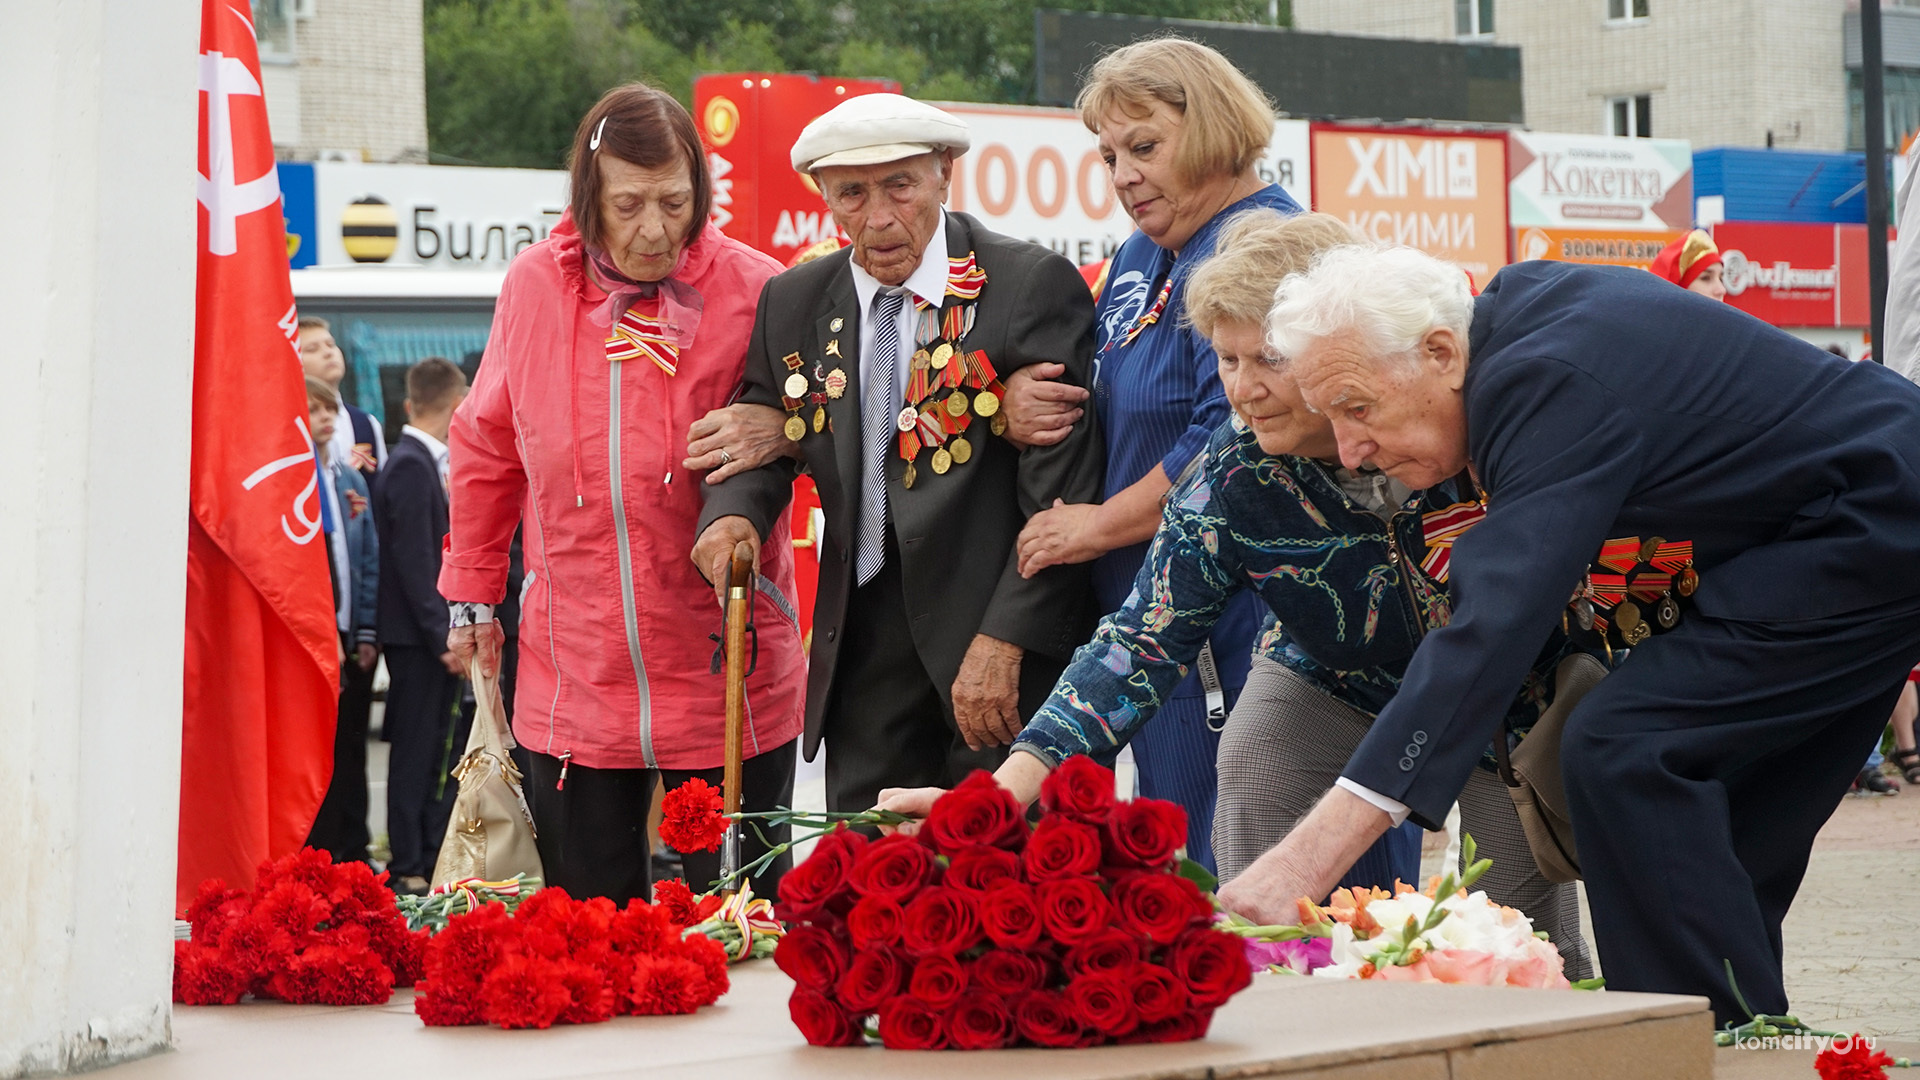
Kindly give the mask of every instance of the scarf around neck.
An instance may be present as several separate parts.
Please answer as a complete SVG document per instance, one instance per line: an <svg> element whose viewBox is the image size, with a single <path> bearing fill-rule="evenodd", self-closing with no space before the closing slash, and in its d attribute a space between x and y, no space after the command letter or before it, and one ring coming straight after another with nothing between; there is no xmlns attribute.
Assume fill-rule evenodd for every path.
<svg viewBox="0 0 1920 1080"><path fill-rule="evenodd" d="M588 316L595 325L610 329L638 300L659 297L659 318L681 351L687 350L695 339L705 302L698 291L677 277L687 264L691 243L686 246L667 277L659 282L638 282L623 274L605 251L590 246L583 249L598 282L608 293L607 300Z"/></svg>

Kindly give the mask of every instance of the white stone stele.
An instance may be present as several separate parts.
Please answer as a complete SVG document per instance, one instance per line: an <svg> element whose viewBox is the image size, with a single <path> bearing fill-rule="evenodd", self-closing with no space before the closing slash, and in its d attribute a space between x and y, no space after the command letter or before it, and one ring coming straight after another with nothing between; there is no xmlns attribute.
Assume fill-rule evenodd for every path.
<svg viewBox="0 0 1920 1080"><path fill-rule="evenodd" d="M0 1078L88 1068L163 1048L169 1028L183 647L188 454L194 323L199 23L199 0L0 1L0 203L8 212L0 240L0 633L0 981Z"/></svg>
<svg viewBox="0 0 1920 1080"><path fill-rule="evenodd" d="M716 1005L689 1017L619 1019L602 1024L533 1031L425 1028L412 1013L410 990L381 1007L343 1008L257 1004L176 1010L176 1051L106 1070L101 1080L168 1080L271 1075L277 1080L336 1080L341 1076L511 1076L516 1080L628 1076L682 1080L889 1080L906 1075L918 1080L1134 1080L1276 1076L1390 1080L1500 1080L1565 1076L1596 1080L1708 1080L1713 1074L1712 1022L1706 999L1661 995L1351 982L1265 974L1217 1013L1209 1037L1190 1043L1063 1050L921 1053L807 1047L787 1016L791 982L766 960L733 968L733 989Z"/></svg>

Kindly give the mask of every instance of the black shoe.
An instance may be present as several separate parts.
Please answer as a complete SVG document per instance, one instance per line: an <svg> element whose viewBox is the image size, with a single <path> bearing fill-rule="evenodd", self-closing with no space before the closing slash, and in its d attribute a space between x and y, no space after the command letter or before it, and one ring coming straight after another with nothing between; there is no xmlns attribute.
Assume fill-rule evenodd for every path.
<svg viewBox="0 0 1920 1080"><path fill-rule="evenodd" d="M425 877L414 875L389 877L389 888L397 895L426 896L430 890L430 884Z"/></svg>
<svg viewBox="0 0 1920 1080"><path fill-rule="evenodd" d="M1858 790L1875 794L1898 795L1899 786L1887 777L1876 767L1870 767L1861 771L1856 780L1855 785Z"/></svg>

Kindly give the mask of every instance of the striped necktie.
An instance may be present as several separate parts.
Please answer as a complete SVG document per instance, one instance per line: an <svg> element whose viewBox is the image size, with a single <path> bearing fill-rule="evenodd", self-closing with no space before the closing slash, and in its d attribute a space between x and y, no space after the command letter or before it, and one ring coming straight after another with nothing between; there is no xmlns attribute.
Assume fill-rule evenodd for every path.
<svg viewBox="0 0 1920 1080"><path fill-rule="evenodd" d="M862 423L864 450L861 508L856 556L856 585L865 585L878 573L884 562L884 532L887 514L887 457L893 443L897 397L893 387L900 346L899 316L904 308L905 293L894 289L884 289L875 296L872 307L874 352L868 376L862 383Z"/></svg>

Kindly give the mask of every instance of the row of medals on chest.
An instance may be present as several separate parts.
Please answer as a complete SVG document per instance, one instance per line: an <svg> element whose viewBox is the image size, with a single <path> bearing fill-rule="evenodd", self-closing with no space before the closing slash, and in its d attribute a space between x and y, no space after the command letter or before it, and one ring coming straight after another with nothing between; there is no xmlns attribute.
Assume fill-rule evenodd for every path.
<svg viewBox="0 0 1920 1080"><path fill-rule="evenodd" d="M1622 640L1630 647L1644 642L1657 628L1661 631L1672 630L1680 620L1681 610L1676 597L1689 597L1697 590L1699 579L1694 567L1691 541L1671 542L1656 535L1645 540L1633 537L1607 540L1594 564L1605 569L1597 574L1591 566L1568 604L1574 622L1583 630L1597 630L1604 636L1609 615ZM1651 604L1651 612L1644 611L1636 600Z"/></svg>
<svg viewBox="0 0 1920 1080"><path fill-rule="evenodd" d="M971 459L974 448L965 433L974 415L986 420L993 435L1003 435L1009 422L1000 409L1002 391L984 352L963 353L943 339L921 347L913 354L905 394L907 401L896 416L900 454L907 462L902 479L903 487L912 488L918 476L915 460L923 434L950 436L949 445L936 445L929 464L938 476ZM790 371L783 385L784 404L790 414L783 428L786 438L796 443L806 436L810 424L800 413L809 404L814 406L810 427L816 435L831 427L824 403L843 397L848 381L843 369L824 370L824 364L814 366L812 383L801 369L806 364L797 352L782 359ZM829 341L826 355L838 358L838 338ZM935 389L945 386L950 391L941 399L929 401ZM836 318L829 329L837 333L843 324Z"/></svg>

